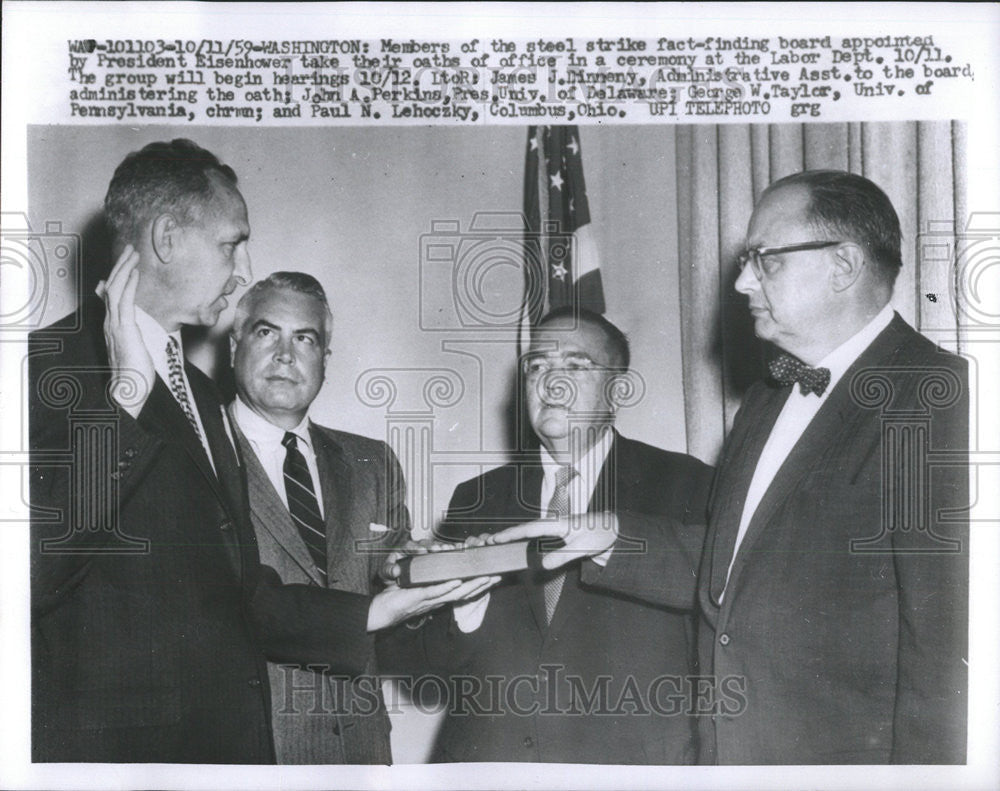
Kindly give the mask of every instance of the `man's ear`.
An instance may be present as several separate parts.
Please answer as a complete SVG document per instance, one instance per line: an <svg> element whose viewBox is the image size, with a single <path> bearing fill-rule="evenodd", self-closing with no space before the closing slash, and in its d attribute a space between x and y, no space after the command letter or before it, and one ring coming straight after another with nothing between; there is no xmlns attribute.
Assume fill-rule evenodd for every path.
<svg viewBox="0 0 1000 791"><path fill-rule="evenodd" d="M831 277L831 283L835 292L841 292L847 290L858 280L866 265L864 252L858 244L848 242L841 245L834 250L834 265Z"/></svg>
<svg viewBox="0 0 1000 791"><path fill-rule="evenodd" d="M627 401L628 393L634 389L634 384L630 377L630 372L626 371L618 371L613 373L605 382L605 398L610 414L615 415L619 407Z"/></svg>
<svg viewBox="0 0 1000 791"><path fill-rule="evenodd" d="M168 264L172 262L176 255L180 239L181 228L176 219L171 213L167 212L160 215L154 220L151 226L151 239L153 250L158 260Z"/></svg>

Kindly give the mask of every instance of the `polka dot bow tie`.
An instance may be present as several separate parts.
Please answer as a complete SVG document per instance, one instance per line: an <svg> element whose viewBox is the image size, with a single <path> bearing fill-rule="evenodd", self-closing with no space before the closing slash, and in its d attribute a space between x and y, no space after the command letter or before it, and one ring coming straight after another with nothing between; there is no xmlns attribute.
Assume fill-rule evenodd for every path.
<svg viewBox="0 0 1000 791"><path fill-rule="evenodd" d="M820 397L829 385L831 374L828 368L813 368L808 366L789 354L783 354L769 364L770 373L776 382L783 386L787 386L798 383L800 387L800 392L805 395L811 392Z"/></svg>

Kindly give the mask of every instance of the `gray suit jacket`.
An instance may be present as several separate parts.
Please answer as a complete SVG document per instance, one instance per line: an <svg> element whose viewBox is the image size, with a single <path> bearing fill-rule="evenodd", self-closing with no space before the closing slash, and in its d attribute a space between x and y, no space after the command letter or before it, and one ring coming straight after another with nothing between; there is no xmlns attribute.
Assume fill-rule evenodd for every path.
<svg viewBox="0 0 1000 791"><path fill-rule="evenodd" d="M378 592L377 573L386 552L405 541L409 533L409 517L405 504L405 483L396 457L386 443L312 424L311 432L319 473L327 533L327 587L368 595ZM349 683L344 677L268 662L272 701L272 723L278 764L391 763L389 726L371 651L365 676ZM236 427L237 439L246 463L252 522L258 542L261 563L274 568L284 582L322 584L318 571L288 511L242 432ZM372 525L387 527L387 531L373 530Z"/></svg>

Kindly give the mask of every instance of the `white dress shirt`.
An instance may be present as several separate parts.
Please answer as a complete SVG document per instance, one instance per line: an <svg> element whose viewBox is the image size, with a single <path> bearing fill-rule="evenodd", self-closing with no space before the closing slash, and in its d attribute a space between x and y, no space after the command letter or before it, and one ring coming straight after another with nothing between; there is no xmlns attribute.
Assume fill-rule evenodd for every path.
<svg viewBox="0 0 1000 791"><path fill-rule="evenodd" d="M577 473L568 483L569 514L582 514L587 512L599 477L614 439L614 433L609 428L602 433L600 438L573 466ZM545 516L555 490L557 474L563 465L556 461L545 448L541 446L540 455L543 471L543 479L539 502L541 515Z"/></svg>
<svg viewBox="0 0 1000 791"><path fill-rule="evenodd" d="M170 370L166 349L168 341L171 337L176 341L181 363L181 372L193 416L197 424L202 443L211 465L215 469L214 460L207 443L207 438L199 411L196 404L184 366L184 353L180 330L168 333L155 319L138 306L135 306L135 319L145 347L151 358L155 372L167 386L168 391L176 398L170 385Z"/></svg>
<svg viewBox="0 0 1000 791"><path fill-rule="evenodd" d="M585 514L587 510L614 439L613 431L608 427L600 438L573 466L577 473L568 483L569 509L570 514ZM475 631L482 623L490 598L488 593L468 603L454 605L454 614L456 623L461 631L467 633ZM545 516L556 487L556 476L563 465L556 461L545 448L541 446L540 455L543 471L543 479L539 501L541 516ZM603 555L601 565L607 562L610 550Z"/></svg>
<svg viewBox="0 0 1000 791"><path fill-rule="evenodd" d="M887 304L865 327L834 350L815 366L830 369L830 381L822 396L818 396L811 392L802 395L800 386L794 385L773 427L760 456L746 498L733 553L727 574L727 583L738 551L754 514L780 468L822 405L847 370L890 323L893 316L893 308Z"/></svg>
<svg viewBox="0 0 1000 791"><path fill-rule="evenodd" d="M251 446L273 486L287 509L288 505L283 469L288 450L281 444L287 430L276 426L254 411L238 397L234 402L233 413L237 424ZM296 437L298 450L302 453L309 470L321 515L325 516L322 493L320 486L316 457L309 428L310 422L307 415L297 426L290 430Z"/></svg>

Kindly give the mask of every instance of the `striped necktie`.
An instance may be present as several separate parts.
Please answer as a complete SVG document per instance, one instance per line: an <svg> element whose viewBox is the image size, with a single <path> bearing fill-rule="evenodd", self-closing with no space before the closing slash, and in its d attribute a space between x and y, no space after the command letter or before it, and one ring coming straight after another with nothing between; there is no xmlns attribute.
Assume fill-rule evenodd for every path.
<svg viewBox="0 0 1000 791"><path fill-rule="evenodd" d="M174 337L168 337L166 350L171 391L191 425L200 443L205 444L197 421L195 417L183 375L183 367L177 341Z"/></svg>
<svg viewBox="0 0 1000 791"><path fill-rule="evenodd" d="M568 516L570 512L570 507L568 487L570 480L577 475L576 469L570 465L562 465L556 474L554 491L547 508L547 517L556 519ZM561 594L567 571L563 568L556 571L544 584L544 595L547 623L551 623Z"/></svg>
<svg viewBox="0 0 1000 791"><path fill-rule="evenodd" d="M321 577L325 582L327 571L325 524L320 511L312 479L305 458L297 446L297 436L291 432L286 432L281 443L286 449L286 456L283 467L283 474L289 511L309 552Z"/></svg>

